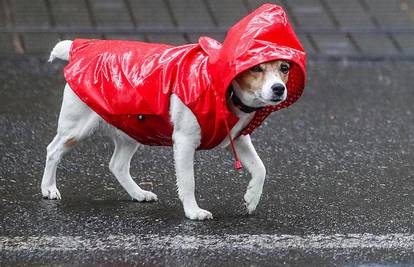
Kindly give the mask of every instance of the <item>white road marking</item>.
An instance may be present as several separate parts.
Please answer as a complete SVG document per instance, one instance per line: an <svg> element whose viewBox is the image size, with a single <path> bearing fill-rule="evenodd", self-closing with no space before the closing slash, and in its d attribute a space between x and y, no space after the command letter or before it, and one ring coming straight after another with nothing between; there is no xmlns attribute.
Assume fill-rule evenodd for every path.
<svg viewBox="0 0 414 267"><path fill-rule="evenodd" d="M163 235L112 235L105 237L57 236L42 236L12 237L0 236L0 251L30 251L34 250L49 251L69 251L74 250L103 251L115 249L130 250L136 250L150 247L164 249L195 249L202 248L212 250L220 249L257 250L283 250L292 249L305 250L346 249L350 250L357 249L379 249L414 250L414 235L404 234L397 234L375 235L371 234L323 235L319 234L302 236L290 235L270 235L262 234L260 235L202 235L197 237L188 235L165 236Z"/></svg>

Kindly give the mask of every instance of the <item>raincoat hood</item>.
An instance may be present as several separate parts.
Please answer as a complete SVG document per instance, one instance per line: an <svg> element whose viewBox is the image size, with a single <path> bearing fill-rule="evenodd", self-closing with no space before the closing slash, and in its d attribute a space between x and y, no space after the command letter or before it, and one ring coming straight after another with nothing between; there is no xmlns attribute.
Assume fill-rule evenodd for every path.
<svg viewBox="0 0 414 267"><path fill-rule="evenodd" d="M217 90L219 98L225 100L225 94L231 82L237 75L254 66L266 62L276 60L285 60L291 62L291 66L287 85L288 95L287 100L275 106L268 106L261 110L256 112L255 117L247 127L243 130L242 134L249 134L262 123L263 120L272 112L289 106L298 100L302 94L305 85L306 67L306 54L289 21L285 12L282 7L271 4L265 4L244 18L232 27L228 32L223 45L210 38L204 37L200 39L201 46L210 51L209 67Z"/></svg>
<svg viewBox="0 0 414 267"><path fill-rule="evenodd" d="M169 45L126 41L96 40L79 39L74 41L70 51L69 62L64 71L66 80L74 92L92 109L109 123L120 129L141 143L151 145L171 145L173 126L170 120L170 101L172 93L178 97L194 114L201 128L201 143L198 149L210 149L221 143L239 119L227 109L227 92L231 82L237 75L255 65L269 61L281 59L290 61L291 65L287 87L287 100L275 106L268 106L256 112L253 119L240 134L251 134L271 112L291 105L299 98L303 91L305 80L305 53L290 24L285 13L281 7L270 4L265 4L241 20L230 29L223 44L208 37L201 37L198 43L174 47Z"/></svg>

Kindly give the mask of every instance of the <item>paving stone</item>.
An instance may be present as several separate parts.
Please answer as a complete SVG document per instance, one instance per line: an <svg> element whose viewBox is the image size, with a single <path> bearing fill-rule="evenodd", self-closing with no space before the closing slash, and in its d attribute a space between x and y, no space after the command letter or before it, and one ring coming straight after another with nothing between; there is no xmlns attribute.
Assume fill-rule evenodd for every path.
<svg viewBox="0 0 414 267"><path fill-rule="evenodd" d="M282 1L279 0L275 1L257 0L246 0L248 7L250 10L251 11L257 8L262 5L267 3L271 3L279 5L284 6L284 2L283 4Z"/></svg>
<svg viewBox="0 0 414 267"><path fill-rule="evenodd" d="M412 34L393 34L393 36L401 48L403 53L410 55L414 55L414 35Z"/></svg>
<svg viewBox="0 0 414 267"><path fill-rule="evenodd" d="M305 28L326 28L330 29L335 28L334 24L330 17L328 16L327 12L318 0L291 0L287 3L293 13L298 26Z"/></svg>
<svg viewBox="0 0 414 267"><path fill-rule="evenodd" d="M141 0L139 1L129 0L129 4L132 10L133 14L138 27L169 27L173 26L173 22L168 10L168 9L163 0Z"/></svg>
<svg viewBox="0 0 414 267"><path fill-rule="evenodd" d="M175 45L180 45L187 44L188 42L185 37L181 34L148 34L147 37L149 42L158 43L170 44Z"/></svg>
<svg viewBox="0 0 414 267"><path fill-rule="evenodd" d="M357 53L356 49L348 37L344 34L312 34L312 37L318 47L318 53L324 55L348 55Z"/></svg>
<svg viewBox="0 0 414 267"><path fill-rule="evenodd" d="M62 40L66 40L83 39L104 39L103 34L93 33L62 33L61 36L62 36Z"/></svg>
<svg viewBox="0 0 414 267"><path fill-rule="evenodd" d="M210 9L213 14L214 19L218 26L225 27L229 27L236 23L239 20L249 12L241 0L209 0L205 2L209 5Z"/></svg>
<svg viewBox="0 0 414 267"><path fill-rule="evenodd" d="M5 13L5 9L3 8L4 4L3 1L5 0L0 0L0 7L3 7L1 8L0 9L0 27L3 27L7 25L6 15Z"/></svg>
<svg viewBox="0 0 414 267"><path fill-rule="evenodd" d="M272 3L283 7L288 16L290 20L290 22L294 27L296 24L296 22L294 17L290 11L290 7L288 5L290 2L285 1L283 2L279 0L268 1L264 0L249 0L245 1L249 11L252 11L264 4L268 3Z"/></svg>
<svg viewBox="0 0 414 267"><path fill-rule="evenodd" d="M408 7L408 9L412 11L414 8L414 0L406 0L402 2L402 4L406 4Z"/></svg>
<svg viewBox="0 0 414 267"><path fill-rule="evenodd" d="M58 0L49 0L51 4L52 8L53 16L57 26L76 27L83 26L83 27L87 26L92 26L92 22L89 16L87 7L84 0L72 0L68 1Z"/></svg>
<svg viewBox="0 0 414 267"><path fill-rule="evenodd" d="M133 23L124 1L102 0L90 0L91 6L96 23L97 26L110 27L119 26L133 28Z"/></svg>
<svg viewBox="0 0 414 267"><path fill-rule="evenodd" d="M325 1L328 6L341 27L348 28L360 28L358 27L367 28L374 28L376 27L371 18L369 14L367 14L359 0L346 0L348 1L340 0L329 0Z"/></svg>
<svg viewBox="0 0 414 267"><path fill-rule="evenodd" d="M308 55L312 55L316 54L315 48L314 48L309 39L305 34L298 34L298 37L307 54Z"/></svg>
<svg viewBox="0 0 414 267"><path fill-rule="evenodd" d="M22 36L24 44L25 52L31 54L48 54L57 42L61 39L59 35L58 34L50 33L23 33Z"/></svg>
<svg viewBox="0 0 414 267"><path fill-rule="evenodd" d="M409 8L405 1L395 0L365 0L369 8L369 11L375 19L379 25L385 28L389 28L404 27L414 28L413 10Z"/></svg>
<svg viewBox="0 0 414 267"><path fill-rule="evenodd" d="M207 36L212 38L222 43L224 43L223 42L225 38L226 34L222 33L202 33L198 34L188 34L188 37L190 41L190 43L198 43L199 38L202 36Z"/></svg>
<svg viewBox="0 0 414 267"><path fill-rule="evenodd" d="M366 55L389 55L398 54L398 50L392 42L391 39L384 34L352 34L355 41L360 48L362 53Z"/></svg>
<svg viewBox="0 0 414 267"><path fill-rule="evenodd" d="M47 9L44 0L29 1L25 0L15 0L11 2L14 15L14 22L16 26L27 26L31 27L36 26L41 26L46 27L50 25L49 17Z"/></svg>
<svg viewBox="0 0 414 267"><path fill-rule="evenodd" d="M10 55L14 54L14 51L12 34L8 33L0 33L0 55Z"/></svg>
<svg viewBox="0 0 414 267"><path fill-rule="evenodd" d="M212 18L209 14L208 9L203 0L175 0L171 2L171 8L173 12L175 20L177 21L178 26L193 27L211 27L215 25Z"/></svg>
<svg viewBox="0 0 414 267"><path fill-rule="evenodd" d="M334 34L319 33L310 35L299 30L309 28L334 30L338 27L349 29L375 29L379 27L395 29L406 28L414 28L414 0L276 0L272 1L260 0L106 0L7 0L11 7L15 25L22 27L26 26L37 27L42 30L51 26L76 28L105 27L152 28L156 31L181 27L201 30L205 27L230 27L242 17L262 4L270 2L283 6L288 14L292 25L298 28L298 35L308 54L345 55L352 53L356 55L390 55L399 54L399 47L403 53L414 54L414 35L407 33L393 33L393 40L384 34L363 33L351 35L357 46L345 35L340 33ZM195 43L201 35L206 35L212 37L222 42L226 34L178 33L149 33L145 34L111 33L94 34L82 33L63 33L59 34L33 33L23 33L22 37L27 53L41 53L48 50L60 37L64 39L84 38L113 39L148 41L174 44ZM0 41L4 51L14 51L11 35L7 34L1 34ZM6 27L7 22L4 9L0 8L0 27ZM0 0L0 7L4 6L5 0ZM51 10L47 9L50 2ZM52 10L52 14L47 13Z"/></svg>
<svg viewBox="0 0 414 267"><path fill-rule="evenodd" d="M105 39L117 40L121 40L138 41L145 42L147 41L145 36L141 34L119 34L113 33L111 34L105 34Z"/></svg>

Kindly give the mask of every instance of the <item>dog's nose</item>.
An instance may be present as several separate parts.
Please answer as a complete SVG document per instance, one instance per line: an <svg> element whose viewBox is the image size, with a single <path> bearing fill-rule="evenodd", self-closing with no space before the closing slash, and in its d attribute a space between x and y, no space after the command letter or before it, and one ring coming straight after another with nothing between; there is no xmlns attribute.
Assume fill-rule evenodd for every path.
<svg viewBox="0 0 414 267"><path fill-rule="evenodd" d="M283 96L285 90L285 86L284 85L280 83L276 83L271 86L271 88L273 92L276 96L281 97Z"/></svg>

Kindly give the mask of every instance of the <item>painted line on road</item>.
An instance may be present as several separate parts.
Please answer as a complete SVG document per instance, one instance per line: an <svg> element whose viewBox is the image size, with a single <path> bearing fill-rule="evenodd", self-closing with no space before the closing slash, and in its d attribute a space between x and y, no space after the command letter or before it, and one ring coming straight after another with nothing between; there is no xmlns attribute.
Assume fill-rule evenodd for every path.
<svg viewBox="0 0 414 267"><path fill-rule="evenodd" d="M0 236L0 251L71 251L75 250L98 251L103 251L116 249L129 250L138 250L148 248L173 249L181 250L184 249L208 249L212 250L223 249L253 250L258 248L262 249L277 250L295 249L303 250L344 249L350 250L357 249L384 249L407 250L414 251L414 235L402 234L397 234L375 235L371 234L323 235L320 234L300 236L292 235L252 235L244 234L242 235L203 235L199 236L183 235L166 236L164 235L112 235L105 237L59 236L40 236L14 237Z"/></svg>

